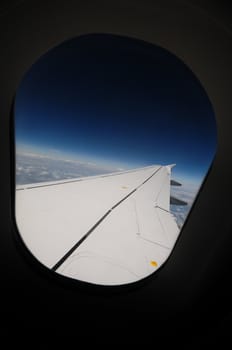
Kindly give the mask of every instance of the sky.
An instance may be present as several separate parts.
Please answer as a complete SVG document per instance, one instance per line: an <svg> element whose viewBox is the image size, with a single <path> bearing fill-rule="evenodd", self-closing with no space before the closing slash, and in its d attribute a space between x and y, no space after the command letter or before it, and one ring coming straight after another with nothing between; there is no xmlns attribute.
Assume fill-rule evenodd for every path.
<svg viewBox="0 0 232 350"><path fill-rule="evenodd" d="M157 164L176 164L174 171L179 178L202 179L209 167L216 151L216 125L213 109L208 97L200 83L188 67L178 58L163 48L141 41L124 37L102 34L94 34L79 37L69 40L44 54L25 74L16 94L15 103L15 126L16 150L21 150L46 154L56 157L67 158L128 169Z"/></svg>

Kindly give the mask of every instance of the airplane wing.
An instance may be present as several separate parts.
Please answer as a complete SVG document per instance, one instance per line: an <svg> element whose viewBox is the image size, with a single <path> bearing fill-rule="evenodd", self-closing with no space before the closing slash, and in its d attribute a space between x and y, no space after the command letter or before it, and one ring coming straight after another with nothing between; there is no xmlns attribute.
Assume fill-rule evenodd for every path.
<svg viewBox="0 0 232 350"><path fill-rule="evenodd" d="M120 285L137 281L149 275L158 269L167 259L179 234L179 229L174 217L170 212L170 179L172 165L162 166L157 165L143 168L110 174L54 182L17 186L16 190L15 205L16 223L20 234L26 246L37 259L47 267L60 274L86 282L103 285Z"/></svg>

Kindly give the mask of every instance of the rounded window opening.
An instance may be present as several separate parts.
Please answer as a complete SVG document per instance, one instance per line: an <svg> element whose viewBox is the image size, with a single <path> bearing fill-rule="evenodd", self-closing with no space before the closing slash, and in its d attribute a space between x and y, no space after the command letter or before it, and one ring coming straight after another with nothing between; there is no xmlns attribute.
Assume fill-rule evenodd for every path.
<svg viewBox="0 0 232 350"><path fill-rule="evenodd" d="M213 109L208 97L200 83L188 67L178 58L163 48L138 40L109 34L91 34L68 40L44 54L28 71L23 78L16 94L14 114L15 122L16 168L15 214L18 231L25 245L36 259L54 272L77 280L100 285L123 285L141 280L157 271L169 257L212 162L216 151L216 124Z"/></svg>

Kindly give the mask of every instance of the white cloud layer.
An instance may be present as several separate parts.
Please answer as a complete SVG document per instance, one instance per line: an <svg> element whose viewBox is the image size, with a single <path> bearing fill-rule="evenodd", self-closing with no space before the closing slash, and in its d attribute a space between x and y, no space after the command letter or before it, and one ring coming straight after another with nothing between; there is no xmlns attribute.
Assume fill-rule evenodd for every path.
<svg viewBox="0 0 232 350"><path fill-rule="evenodd" d="M28 184L41 182L52 181L75 178L95 175L117 171L117 169L113 168L108 168L100 166L94 163L86 163L73 160L65 159L60 159L34 153L18 152L16 155L16 185Z"/></svg>
<svg viewBox="0 0 232 350"><path fill-rule="evenodd" d="M183 228L182 227L191 209L193 203L197 195L200 185L200 184L183 182L182 186L178 187L172 186L171 189L171 195L175 197L188 203L186 206L172 205L170 207L171 212L172 212L176 219L179 228Z"/></svg>

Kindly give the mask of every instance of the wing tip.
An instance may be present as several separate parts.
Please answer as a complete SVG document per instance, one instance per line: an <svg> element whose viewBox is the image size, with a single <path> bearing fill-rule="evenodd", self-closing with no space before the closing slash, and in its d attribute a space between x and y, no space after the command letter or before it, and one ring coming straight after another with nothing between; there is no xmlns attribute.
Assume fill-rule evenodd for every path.
<svg viewBox="0 0 232 350"><path fill-rule="evenodd" d="M169 175L171 174L171 172L172 168L177 164L169 164L171 165L167 165L165 166L167 170Z"/></svg>

